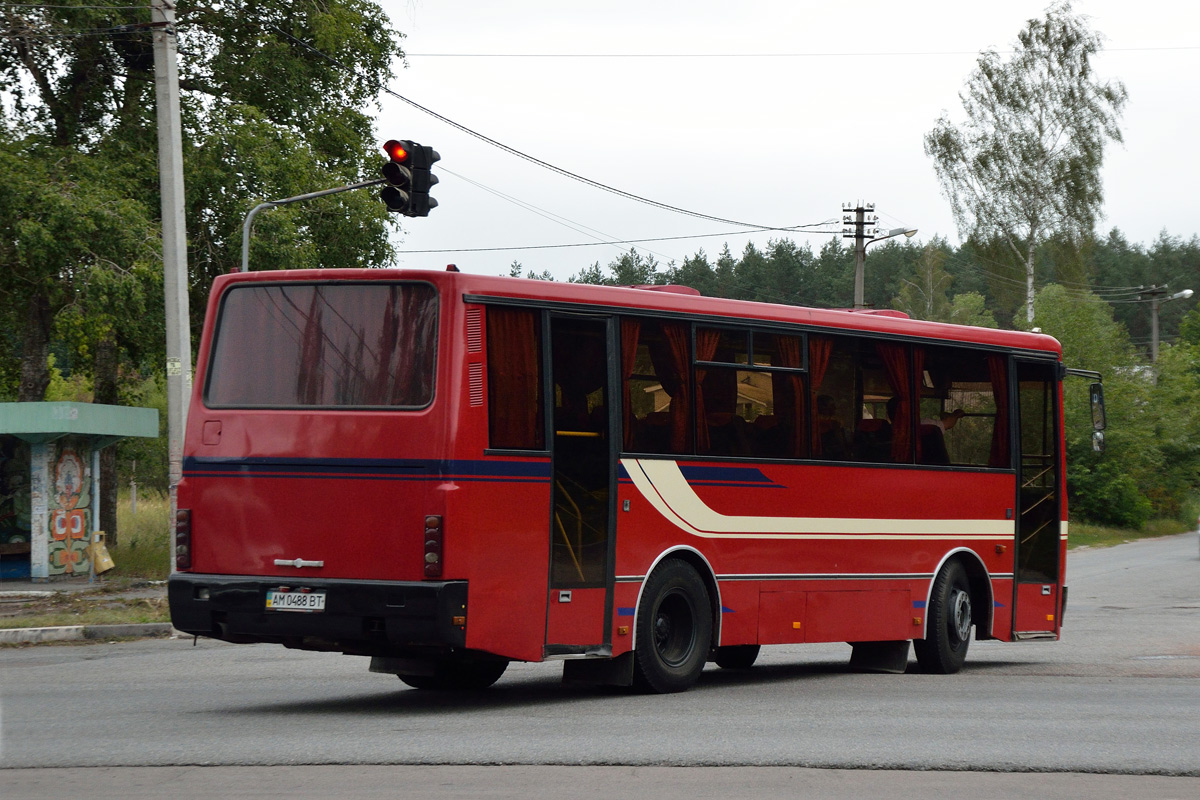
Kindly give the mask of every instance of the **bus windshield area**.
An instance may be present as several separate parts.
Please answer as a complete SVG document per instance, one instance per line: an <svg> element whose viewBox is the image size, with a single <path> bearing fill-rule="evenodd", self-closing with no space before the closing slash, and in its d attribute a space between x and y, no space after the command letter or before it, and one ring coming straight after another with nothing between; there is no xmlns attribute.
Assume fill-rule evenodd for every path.
<svg viewBox="0 0 1200 800"><path fill-rule="evenodd" d="M223 297L204 397L209 407L423 408L433 398L438 308L436 290L426 283L307 283L253 284L234 287Z"/></svg>

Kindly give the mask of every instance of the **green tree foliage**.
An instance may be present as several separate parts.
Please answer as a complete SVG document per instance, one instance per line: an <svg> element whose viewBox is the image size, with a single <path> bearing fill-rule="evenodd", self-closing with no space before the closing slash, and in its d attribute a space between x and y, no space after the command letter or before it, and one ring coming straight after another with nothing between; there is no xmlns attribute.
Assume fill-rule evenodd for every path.
<svg viewBox="0 0 1200 800"><path fill-rule="evenodd" d="M667 282L669 275L658 271L658 263L652 255L643 257L636 249L632 249L602 268L598 262L568 278L568 282L615 286L660 285Z"/></svg>
<svg viewBox="0 0 1200 800"><path fill-rule="evenodd" d="M1101 36L1090 30L1084 18L1072 14L1069 2L1051 5L1044 18L1030 20L1019 34L1014 54L1006 61L995 50L982 53L961 97L966 120L958 126L944 114L925 138L925 151L932 159L944 192L951 203L961 234L1000 242L1025 269L1027 319L1033 319L1035 255L1039 246L1055 235L1073 241L1091 234L1102 203L1100 169L1107 140L1122 141L1118 123L1127 95L1121 82L1100 82L1094 75L1092 59L1101 49Z"/></svg>
<svg viewBox="0 0 1200 800"><path fill-rule="evenodd" d="M952 298L948 322L979 327L994 328L999 328L992 312L986 306L986 298L977 292L968 292L956 295Z"/></svg>
<svg viewBox="0 0 1200 800"><path fill-rule="evenodd" d="M1074 514L1100 523L1141 527L1154 511L1148 495L1164 465L1162 453L1145 430L1142 416L1151 399L1151 385L1146 372L1140 369L1124 328L1113 320L1110 307L1092 293L1070 291L1054 283L1041 289L1036 296L1034 324L1062 343L1064 363L1073 368L1099 371L1104 380L1108 425L1105 453L1096 454L1091 447L1092 424L1087 382L1075 377L1064 382L1064 400L1067 449L1067 483L1069 504Z"/></svg>
<svg viewBox="0 0 1200 800"><path fill-rule="evenodd" d="M114 403L162 368L164 346L153 47L149 7L89 4L85 0L0 6L0 240L0 315L10 349L0 359L0 395L41 401L51 380L47 357L54 341L70 350L62 365L93 374L95 402ZM393 59L402 55L397 34L378 5L364 0L234 0L207 4L188 2L177 5L179 59L192 322L198 332L212 278L240 266L242 220L255 204L373 178L382 161L367 110L391 77ZM263 214L250 258L256 268L380 266L391 259L385 209L369 192L353 192ZM108 450L102 462L103 509L113 508L116 486Z"/></svg>
<svg viewBox="0 0 1200 800"><path fill-rule="evenodd" d="M945 250L938 248L931 244L926 247L917 265L916 274L911 278L903 279L899 293L893 301L893 307L906 313L911 317L918 319L942 321L950 321L951 305L948 294L953 278L944 267L948 255Z"/></svg>
<svg viewBox="0 0 1200 800"><path fill-rule="evenodd" d="M124 324L146 317L146 308L161 308L157 283L143 274L158 259L155 226L159 215L151 37L148 8L68 2L50 5L5 5L0 43L0 193L0 273L4 274L10 320L37 334L24 336L20 398L39 400L46 386L45 353L53 321L67 308L77 311L67 330L75 344L94 347L115 331L124 350L159 355L161 347L134 339L156 336L152 327ZM253 204L365 179L381 163L367 110L391 76L399 39L379 6L362 0L260 0L179 5L177 17L193 318L198 325L212 278L239 265L242 220ZM265 214L252 256L263 267L374 266L390 259L384 207L366 192L357 192Z"/></svg>
<svg viewBox="0 0 1200 800"><path fill-rule="evenodd" d="M115 294L140 297L154 286L154 224L144 205L103 154L87 155L50 145L38 137L15 138L0 137L0 293L7 322L22 333L15 360L20 363L16 400L30 401L42 400L50 379L47 357L57 318L64 310L73 314L69 335L83 347L120 330L132 330L144 319L143 306L107 302Z"/></svg>

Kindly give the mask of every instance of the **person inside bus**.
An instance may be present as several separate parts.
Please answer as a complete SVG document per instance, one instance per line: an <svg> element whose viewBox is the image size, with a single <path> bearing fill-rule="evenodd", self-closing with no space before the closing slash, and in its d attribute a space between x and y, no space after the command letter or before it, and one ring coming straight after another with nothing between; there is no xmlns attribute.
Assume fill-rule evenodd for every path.
<svg viewBox="0 0 1200 800"><path fill-rule="evenodd" d="M745 419L737 413L737 373L733 369L709 368L701 383L705 414L702 420L709 446L701 449L708 454L742 456L750 455L750 436Z"/></svg>
<svg viewBox="0 0 1200 800"><path fill-rule="evenodd" d="M847 438L841 422L838 417L836 401L829 395L822 395L817 398L818 431L819 433L822 458L833 460L845 460L847 456Z"/></svg>
<svg viewBox="0 0 1200 800"><path fill-rule="evenodd" d="M921 448L920 453L920 463L935 465L950 465L950 460L945 444L945 432L953 428L959 420L966 414L961 408L950 412L943 412L934 417L922 419L919 431Z"/></svg>
<svg viewBox="0 0 1200 800"><path fill-rule="evenodd" d="M886 417L882 419L864 419L859 421L854 443L857 460L871 462L892 462L891 450L893 434L892 420L898 412L899 396L893 396L886 402Z"/></svg>

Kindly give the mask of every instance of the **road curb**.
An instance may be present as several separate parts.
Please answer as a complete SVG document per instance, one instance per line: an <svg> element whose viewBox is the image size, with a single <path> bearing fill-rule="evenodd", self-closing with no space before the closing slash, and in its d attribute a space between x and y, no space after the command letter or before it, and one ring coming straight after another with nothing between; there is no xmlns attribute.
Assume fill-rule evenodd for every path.
<svg viewBox="0 0 1200 800"><path fill-rule="evenodd" d="M175 632L171 623L145 623L139 624L84 625L34 628L0 629L0 644L25 644L64 641L94 640L118 637L147 637L168 636Z"/></svg>

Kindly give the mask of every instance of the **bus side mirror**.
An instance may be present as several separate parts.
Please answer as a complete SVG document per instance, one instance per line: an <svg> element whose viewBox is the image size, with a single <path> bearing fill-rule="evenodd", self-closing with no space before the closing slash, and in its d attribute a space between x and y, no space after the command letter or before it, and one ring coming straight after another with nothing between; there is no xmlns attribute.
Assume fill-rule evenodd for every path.
<svg viewBox="0 0 1200 800"><path fill-rule="evenodd" d="M1094 431L1092 438L1092 445L1094 452L1101 453L1104 451L1105 443L1105 436L1103 431Z"/></svg>
<svg viewBox="0 0 1200 800"><path fill-rule="evenodd" d="M1093 428L1095 432L1103 432L1106 428L1106 419L1103 389L1103 385L1099 383L1093 383L1090 387L1091 408Z"/></svg>

